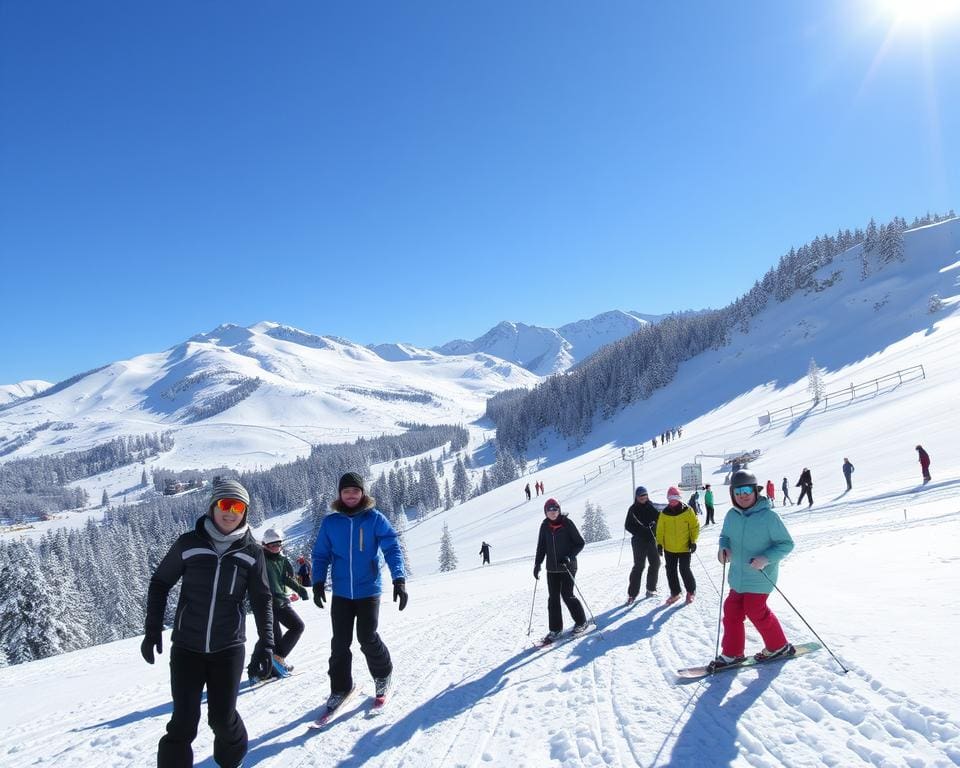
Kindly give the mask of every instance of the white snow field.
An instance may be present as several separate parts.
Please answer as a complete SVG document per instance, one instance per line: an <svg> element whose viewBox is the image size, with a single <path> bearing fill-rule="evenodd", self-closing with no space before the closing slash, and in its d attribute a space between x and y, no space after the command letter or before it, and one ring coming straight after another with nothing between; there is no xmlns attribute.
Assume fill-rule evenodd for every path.
<svg viewBox="0 0 960 768"><path fill-rule="evenodd" d="M960 383L960 317L956 311L959 224L908 233L911 259L861 283L848 273L834 289L773 305L728 346L682 364L673 384L596 426L585 444L571 448L551 434L532 447L542 459L536 472L408 528L405 536L412 567L409 607L400 614L387 595L381 607L381 633L394 659L396 692L384 716L366 718L372 684L356 644L353 675L363 693L326 732L307 729L328 692L329 615L309 602L298 606L307 630L290 658L302 675L241 694L238 707L250 734L249 766L407 766L753 766L920 767L960 765L960 673L957 666L960 460L957 406ZM631 556L620 535L634 483L646 485L656 502L680 479L680 466L701 456L703 478L716 489L718 524L729 506L720 453L760 450L749 469L777 484L777 505L797 545L780 569L780 590L769 601L793 643L821 639L828 647L801 658L680 684L674 670L708 661L716 653L722 570L715 558L719 525L703 529L693 561L698 597L689 607L662 607L667 585L661 571L660 596L623 607ZM170 710L167 648L155 667L139 658L139 637L0 670L0 766L151 766ZM601 505L614 538L586 546L576 580L599 631L550 649L533 649L532 640L546 632L546 585L532 579L533 553L545 497L555 497L579 525L587 501ZM853 393L761 424L757 417L805 400L809 357L823 365L828 393L854 384ZM813 472L815 505L780 507L780 482L785 475L793 485L804 466ZM451 573L437 572L442 523L447 522L460 566ZM203 721L195 745L196 765L212 768L212 735ZM920 364L924 375L864 388L860 384ZM652 450L648 438L680 422L683 437ZM291 541L304 533L295 511L266 522L283 524ZM931 454L933 481L922 486L916 444ZM620 449L647 446L634 478ZM544 480L547 496L525 501L523 485ZM846 492L840 464L846 456L854 463L853 490ZM480 541L492 544L492 566L479 567ZM931 315L925 307L935 291L947 307ZM761 642L748 623L748 652L759 650ZM923 250L923 238L945 238L946 245ZM250 620L248 652L256 637Z"/></svg>

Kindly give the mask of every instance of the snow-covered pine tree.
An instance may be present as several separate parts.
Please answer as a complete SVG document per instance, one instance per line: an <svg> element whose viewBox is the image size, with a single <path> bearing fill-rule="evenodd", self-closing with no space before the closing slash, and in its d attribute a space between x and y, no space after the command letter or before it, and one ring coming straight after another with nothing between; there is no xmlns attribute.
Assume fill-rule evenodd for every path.
<svg viewBox="0 0 960 768"><path fill-rule="evenodd" d="M140 483L141 487L147 487L148 483L147 473L145 468L142 471Z"/></svg>
<svg viewBox="0 0 960 768"><path fill-rule="evenodd" d="M815 404L819 403L825 392L825 387L822 370L818 366L814 358L811 357L808 369L808 389Z"/></svg>
<svg viewBox="0 0 960 768"><path fill-rule="evenodd" d="M408 578L413 575L412 568L410 564L405 536L406 528L406 515L402 513L394 516L392 523L396 532L403 559L405 574L406 572Z"/></svg>
<svg viewBox="0 0 960 768"><path fill-rule="evenodd" d="M601 506L598 503L595 508L595 518L594 527L595 541L604 541L611 538L611 534L603 511Z"/></svg>
<svg viewBox="0 0 960 768"><path fill-rule="evenodd" d="M102 495L100 507L105 507L109 506L110 502L108 493L106 489L104 489Z"/></svg>
<svg viewBox="0 0 960 768"><path fill-rule="evenodd" d="M463 503L467 501L470 497L470 483L462 457L458 456L457 460L454 466L454 474L452 491L453 497Z"/></svg>
<svg viewBox="0 0 960 768"><path fill-rule="evenodd" d="M457 558L454 551L447 523L443 523L443 527L440 545L439 563L441 572L451 571L457 569Z"/></svg>
<svg viewBox="0 0 960 768"><path fill-rule="evenodd" d="M41 569L33 546L23 541L15 541L6 547L0 567L0 643L10 664L17 664L47 657L64 651L66 637L70 635L52 601L49 586Z"/></svg>
<svg viewBox="0 0 960 768"><path fill-rule="evenodd" d="M593 503L588 500L585 503L585 508L581 530L581 534L585 542L588 543L595 541L595 509Z"/></svg>
<svg viewBox="0 0 960 768"><path fill-rule="evenodd" d="M452 508L453 504L453 498L451 492L450 483L448 479L445 479L444 486L444 498L443 502L444 510L448 510Z"/></svg>

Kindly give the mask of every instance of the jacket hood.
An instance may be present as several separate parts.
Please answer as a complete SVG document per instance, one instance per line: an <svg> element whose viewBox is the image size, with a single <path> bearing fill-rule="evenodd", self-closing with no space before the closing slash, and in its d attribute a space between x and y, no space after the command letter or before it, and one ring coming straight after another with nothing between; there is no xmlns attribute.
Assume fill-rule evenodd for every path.
<svg viewBox="0 0 960 768"><path fill-rule="evenodd" d="M686 510L691 509L687 504L680 502L675 509L669 504L660 510L661 514L672 516L677 516L681 514Z"/></svg>
<svg viewBox="0 0 960 768"><path fill-rule="evenodd" d="M375 508L375 499L364 493L360 500L359 504L353 508L346 507L339 497L331 503L330 508L335 511L350 516L356 515L369 509Z"/></svg>

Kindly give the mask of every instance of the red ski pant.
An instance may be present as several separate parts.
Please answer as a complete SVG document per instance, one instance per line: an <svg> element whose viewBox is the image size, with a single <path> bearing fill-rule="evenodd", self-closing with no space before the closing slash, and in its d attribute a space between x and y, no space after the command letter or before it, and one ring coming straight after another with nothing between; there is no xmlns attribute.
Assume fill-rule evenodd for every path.
<svg viewBox="0 0 960 768"><path fill-rule="evenodd" d="M745 634L744 619L748 617L763 639L766 649L777 650L784 646L787 641L778 619L767 605L768 594L758 593L739 593L731 589L724 603L723 618L724 635L722 641L722 651L725 655L734 657L744 655L745 643Z"/></svg>

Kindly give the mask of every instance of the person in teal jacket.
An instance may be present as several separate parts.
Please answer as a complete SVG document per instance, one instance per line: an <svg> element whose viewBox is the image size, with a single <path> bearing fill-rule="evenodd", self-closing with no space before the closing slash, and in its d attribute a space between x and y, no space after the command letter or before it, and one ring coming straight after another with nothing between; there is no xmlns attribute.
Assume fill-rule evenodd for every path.
<svg viewBox="0 0 960 768"><path fill-rule="evenodd" d="M407 603L403 557L395 530L385 516L374 506L375 500L365 494L363 480L359 474L349 471L341 477L338 486L338 497L331 505L332 512L323 519L313 549L313 599L318 608L323 608L327 598L325 585L329 568L332 572L332 598L330 607L333 633L329 666L331 694L326 707L334 709L353 691L351 646L356 622L356 635L374 681L377 698L385 696L390 686L393 667L389 651L377 632L381 591L381 569L385 559L393 579L393 598L402 612Z"/></svg>
<svg viewBox="0 0 960 768"><path fill-rule="evenodd" d="M795 653L794 647L788 642L777 618L767 605L767 600L777 581L780 561L794 549L794 542L779 516L773 509L768 499L760 495L761 489L755 476L746 470L739 470L731 477L730 494L733 506L726 514L719 539L718 561L728 564L728 581L730 589L723 607L723 637L721 643L722 652L709 666L711 671L742 663L745 659L745 618L749 618L763 639L765 647L753 657L759 662Z"/></svg>

